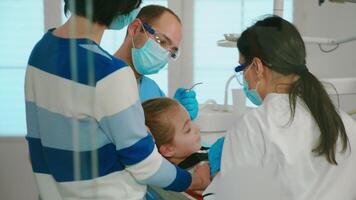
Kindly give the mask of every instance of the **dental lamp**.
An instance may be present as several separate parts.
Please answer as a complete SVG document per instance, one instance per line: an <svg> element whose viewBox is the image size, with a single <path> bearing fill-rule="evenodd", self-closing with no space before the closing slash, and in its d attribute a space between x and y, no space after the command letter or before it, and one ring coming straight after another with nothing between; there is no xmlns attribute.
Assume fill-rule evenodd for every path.
<svg viewBox="0 0 356 200"><path fill-rule="evenodd" d="M302 37L305 43L308 44L315 44L319 45L319 48L324 52L330 52L334 50L338 47L338 45L356 40L356 36L353 36L345 38L336 39L330 38L310 37L304 36L306 37ZM236 43L239 37L239 34L232 33L230 34L224 34L225 38L225 40L221 40L217 41L217 45L219 46L226 47L231 47L236 48ZM283 17L283 14L284 0L274 0L273 9L273 14L278 16ZM326 51L321 48L321 45L336 45L336 48ZM356 3L356 0L330 0L328 1L335 2L342 2L340 3L349 2ZM319 5L320 5L326 0L319 0Z"/></svg>
<svg viewBox="0 0 356 200"><path fill-rule="evenodd" d="M356 0L329 0L330 2L343 3L348 2L352 3L356 3ZM321 6L325 1L326 0L319 0L319 6Z"/></svg>
<svg viewBox="0 0 356 200"><path fill-rule="evenodd" d="M356 36L352 36L350 37L337 39L329 38L311 37L305 36L301 38L303 39L303 41L307 44L316 44L320 46L321 45L338 45L356 40ZM224 34L225 40L221 40L217 41L217 45L220 46L225 47L236 48L237 44L236 44L239 37L239 34L232 33L230 34ZM326 51L324 52L328 52L330 51Z"/></svg>

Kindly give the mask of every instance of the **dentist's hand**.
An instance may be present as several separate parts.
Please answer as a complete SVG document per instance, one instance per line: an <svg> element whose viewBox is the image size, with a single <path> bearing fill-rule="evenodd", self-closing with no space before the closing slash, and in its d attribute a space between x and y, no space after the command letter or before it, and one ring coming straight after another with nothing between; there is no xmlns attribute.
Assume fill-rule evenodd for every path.
<svg viewBox="0 0 356 200"><path fill-rule="evenodd" d="M196 94L195 91L191 90L187 90L183 88L178 88L175 93L174 98L175 99L181 104L183 105L188 112L190 116L191 119L193 120L197 117L198 113L198 102L196 98Z"/></svg>

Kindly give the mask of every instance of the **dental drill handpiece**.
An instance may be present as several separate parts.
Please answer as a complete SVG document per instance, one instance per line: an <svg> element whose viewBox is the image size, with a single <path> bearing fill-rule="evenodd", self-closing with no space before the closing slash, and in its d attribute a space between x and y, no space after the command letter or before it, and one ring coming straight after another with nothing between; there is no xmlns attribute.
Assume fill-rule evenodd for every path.
<svg viewBox="0 0 356 200"><path fill-rule="evenodd" d="M194 87L198 85L203 84L203 82L200 82L193 84L190 88L185 90L187 92L191 91Z"/></svg>

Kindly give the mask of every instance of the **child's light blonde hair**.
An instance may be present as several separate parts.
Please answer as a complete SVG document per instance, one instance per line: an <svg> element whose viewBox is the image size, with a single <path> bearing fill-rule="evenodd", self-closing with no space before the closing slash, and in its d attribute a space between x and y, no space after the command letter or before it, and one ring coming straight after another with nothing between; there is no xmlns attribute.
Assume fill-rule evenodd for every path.
<svg viewBox="0 0 356 200"><path fill-rule="evenodd" d="M160 97L162 98L157 98L145 101L142 104L145 116L145 123L149 128L155 140L155 142L159 149L160 145L168 144L173 142L175 131L172 120L170 118L169 111L175 110L179 106L178 102L172 99L164 97Z"/></svg>

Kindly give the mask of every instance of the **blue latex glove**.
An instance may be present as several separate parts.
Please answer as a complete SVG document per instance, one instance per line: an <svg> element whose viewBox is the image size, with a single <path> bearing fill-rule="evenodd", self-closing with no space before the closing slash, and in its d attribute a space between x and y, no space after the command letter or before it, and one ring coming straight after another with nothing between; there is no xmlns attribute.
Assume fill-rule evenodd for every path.
<svg viewBox="0 0 356 200"><path fill-rule="evenodd" d="M220 171L221 160L223 144L224 144L224 137L220 137L210 148L208 154L208 158L210 166L210 172L211 176L213 176L218 172Z"/></svg>
<svg viewBox="0 0 356 200"><path fill-rule="evenodd" d="M188 91L184 88L178 88L175 93L174 98L175 99L181 104L183 105L188 112L190 116L191 119L193 120L197 117L198 113L198 102L196 98L196 94L195 91L191 90L188 90Z"/></svg>

